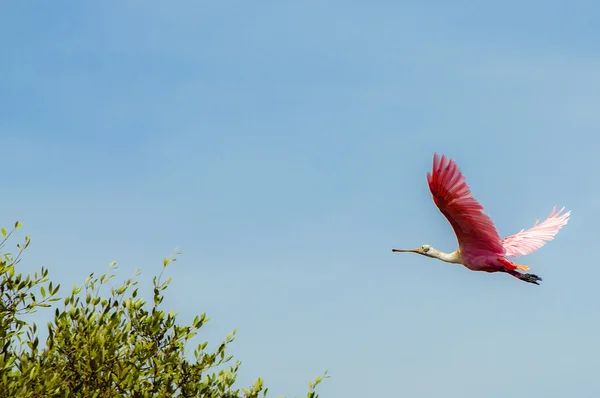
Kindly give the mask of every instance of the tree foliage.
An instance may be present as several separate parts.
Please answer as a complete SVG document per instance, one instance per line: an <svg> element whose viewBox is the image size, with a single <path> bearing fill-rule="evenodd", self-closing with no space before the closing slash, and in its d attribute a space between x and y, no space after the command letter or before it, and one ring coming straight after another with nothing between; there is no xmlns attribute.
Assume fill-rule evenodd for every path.
<svg viewBox="0 0 600 398"><path fill-rule="evenodd" d="M114 278L115 263L111 264L108 272L99 276L91 274L81 286L75 286L65 298L58 297L60 285L51 282L47 268L26 277L16 270L22 255L31 242L27 236L23 244L18 244L16 254L4 252L10 236L22 225L16 223L10 234L2 227L0 270L0 396L5 397L206 397L232 398L267 396L267 390L260 378L251 386L239 389L234 387L240 364L227 353L227 346L234 340L235 330L214 350L207 350L208 341L198 344L193 351L193 359L188 358L189 349L187 345L209 319L205 313L197 315L190 325L177 324L177 314L160 308L171 278L162 281L163 272L177 258L173 256L164 259L162 272L153 278L153 297L150 306L139 294L136 278L138 273L117 287L110 287L110 294L105 297L101 294L101 287L108 289L109 281ZM54 318L48 325L48 334L44 343L40 343L36 323L24 319L41 309L51 310L55 307ZM309 384L308 398L318 398L314 388L326 377L326 373Z"/></svg>

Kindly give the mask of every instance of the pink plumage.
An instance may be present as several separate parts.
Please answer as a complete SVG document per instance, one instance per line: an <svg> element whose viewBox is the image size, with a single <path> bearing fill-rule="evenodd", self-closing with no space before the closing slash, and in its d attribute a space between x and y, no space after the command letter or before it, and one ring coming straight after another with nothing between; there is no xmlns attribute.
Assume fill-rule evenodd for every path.
<svg viewBox="0 0 600 398"><path fill-rule="evenodd" d="M568 222L570 211L563 214L564 208L557 212L555 207L548 218L540 223L536 222L534 226L503 239L499 235L491 218L484 213L483 207L473 196L463 174L454 161L436 153L433 159L432 173L427 173L427 181L435 204L450 223L458 239L458 250L449 254L440 252L426 244L416 249L392 249L396 252L413 252L452 263L459 263L474 271L505 272L527 282L537 284L542 279L536 275L520 273L516 270L528 271L530 267L513 263L506 256L516 257L528 254L540 248L548 241L552 240L559 230Z"/></svg>
<svg viewBox="0 0 600 398"><path fill-rule="evenodd" d="M439 157L436 152L434 156L432 173L427 173L428 184L435 203L451 224L458 239L463 257L469 253L488 253L496 255L504 255L504 250L500 237L490 217L484 213L482 205L473 197L464 177L453 160L447 160L445 156Z"/></svg>
<svg viewBox="0 0 600 398"><path fill-rule="evenodd" d="M560 228L567 224L571 211L562 214L564 207L556 213L556 205L547 219L541 223L537 220L534 226L529 229L521 231L504 239L502 242L508 256L518 257L522 255L526 255L542 247L548 241L552 240L558 232Z"/></svg>

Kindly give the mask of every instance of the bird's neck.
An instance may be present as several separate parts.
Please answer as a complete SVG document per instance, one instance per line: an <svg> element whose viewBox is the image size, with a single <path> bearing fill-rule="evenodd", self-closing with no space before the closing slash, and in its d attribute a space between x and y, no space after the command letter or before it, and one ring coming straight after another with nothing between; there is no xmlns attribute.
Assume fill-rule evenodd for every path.
<svg viewBox="0 0 600 398"><path fill-rule="evenodd" d="M433 257L445 262L458 264L462 264L462 259L458 250L451 253L446 253L436 250L433 254L432 252Z"/></svg>

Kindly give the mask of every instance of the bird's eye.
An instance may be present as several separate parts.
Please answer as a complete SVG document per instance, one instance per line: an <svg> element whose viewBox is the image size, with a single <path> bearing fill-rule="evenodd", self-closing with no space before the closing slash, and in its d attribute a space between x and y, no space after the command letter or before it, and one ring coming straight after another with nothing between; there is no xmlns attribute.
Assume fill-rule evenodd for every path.
<svg viewBox="0 0 600 398"><path fill-rule="evenodd" d="M424 253L428 252L430 248L430 245L423 245L421 248Z"/></svg>

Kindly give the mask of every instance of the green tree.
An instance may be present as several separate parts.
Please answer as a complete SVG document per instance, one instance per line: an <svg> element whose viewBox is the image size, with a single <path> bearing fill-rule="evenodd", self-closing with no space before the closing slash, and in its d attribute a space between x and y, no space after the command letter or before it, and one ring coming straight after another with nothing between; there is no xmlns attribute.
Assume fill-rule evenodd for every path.
<svg viewBox="0 0 600 398"><path fill-rule="evenodd" d="M207 351L208 342L199 343L193 351L193 360L188 359L186 345L209 320L205 313L198 315L189 326L177 324L177 314L160 309L170 278L162 282L163 271L176 259L175 255L164 259L161 274L153 278L153 300L150 306L138 294L136 275L119 286L110 288L110 295L103 297L100 291L114 277L115 263L111 264L108 272L99 276L91 274L82 286L75 286L69 295L62 299L58 296L60 285L53 284L46 269L24 276L16 270L22 254L31 242L27 236L23 244L17 244L17 254L4 253L9 237L22 225L17 222L11 232L1 229L0 258L0 396L5 397L216 397L230 398L266 396L267 390L260 378L249 388L233 388L241 362L232 363L232 356L227 353L227 345L234 340L235 330L214 350ZM48 323L48 335L44 343L40 344L36 323L23 319L39 310L50 307L55 303L54 320ZM315 387L328 375L324 375L309 383L308 398L317 398Z"/></svg>

